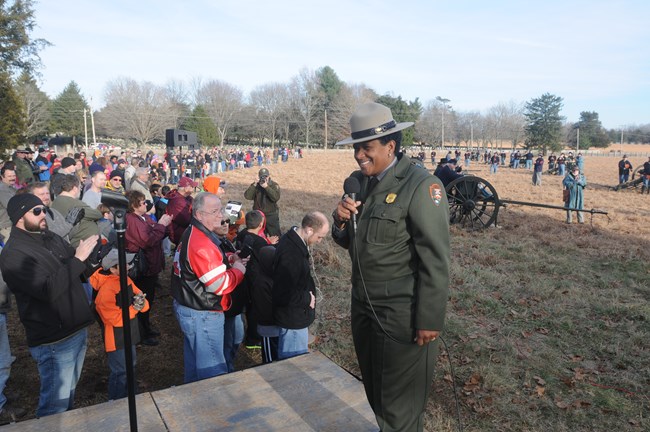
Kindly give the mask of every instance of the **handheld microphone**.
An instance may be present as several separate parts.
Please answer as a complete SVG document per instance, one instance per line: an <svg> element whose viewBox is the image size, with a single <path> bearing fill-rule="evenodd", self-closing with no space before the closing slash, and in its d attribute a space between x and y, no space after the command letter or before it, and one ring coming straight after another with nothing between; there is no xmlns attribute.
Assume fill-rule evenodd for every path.
<svg viewBox="0 0 650 432"><path fill-rule="evenodd" d="M352 177L348 177L344 182L344 192L351 198L356 202L356 195L361 191L361 187L360 183L357 178ZM351 218L352 222L353 230L356 234L357 226L356 214L352 212Z"/></svg>

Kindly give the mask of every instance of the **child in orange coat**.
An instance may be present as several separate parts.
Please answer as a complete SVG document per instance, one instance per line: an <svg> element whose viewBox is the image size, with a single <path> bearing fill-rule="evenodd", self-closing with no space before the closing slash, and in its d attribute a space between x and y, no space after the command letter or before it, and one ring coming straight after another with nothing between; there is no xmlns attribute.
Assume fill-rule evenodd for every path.
<svg viewBox="0 0 650 432"><path fill-rule="evenodd" d="M118 262L118 253L116 249L112 249L102 260L102 267L91 276L90 283L98 293L95 299L95 306L103 324L103 333L110 371L109 378L109 399L114 400L127 396L126 366L123 325L121 304L119 271ZM130 305L129 309L132 339L133 368L136 363L135 345L140 339L137 316L138 312L146 312L149 308L149 304L141 290L134 285L131 279L127 277L127 283L129 290ZM131 262L135 254L127 254L127 262Z"/></svg>

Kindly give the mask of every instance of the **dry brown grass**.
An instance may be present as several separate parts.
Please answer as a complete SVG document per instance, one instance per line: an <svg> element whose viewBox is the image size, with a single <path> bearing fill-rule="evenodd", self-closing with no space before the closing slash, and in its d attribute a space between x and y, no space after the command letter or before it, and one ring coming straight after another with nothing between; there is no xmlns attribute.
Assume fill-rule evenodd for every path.
<svg viewBox="0 0 650 432"><path fill-rule="evenodd" d="M650 196L631 191L614 192L607 187L617 184L617 157L587 157L585 170L589 185L585 193L585 207L610 211L609 217L595 216L584 225L566 225L564 211L515 206L500 210L499 227L471 233L452 226L451 296L445 335L456 371L454 378L448 373L448 355L441 355L432 393L427 410L427 427L431 430L456 431L451 381L459 387L463 422L466 431L501 430L649 430L650 349L646 338L650 329L650 273L647 263L650 258ZM304 159L270 166L271 177L282 186L281 221L284 230L299 223L306 210L320 210L329 215L342 193L342 182L356 167L350 150L328 151L307 151ZM353 374L359 374L349 330L349 260L346 253L327 239L314 251L322 297L318 304L318 319L310 330L318 336L317 348ZM159 348L138 348L140 390L153 390L182 383L182 343L166 289L155 307L154 320L164 333ZM542 187L533 188L529 171L503 169L495 176L489 176L486 165L472 165L472 172L492 182L501 198L561 205L561 178L544 175ZM35 367L24 345L24 338L14 310L11 315L11 342L18 360L14 366L9 388L19 392L24 406L34 409L38 391ZM105 400L107 367L95 327L78 391L78 406ZM224 173L228 198L242 200L247 210L251 203L243 200L243 191L256 178L257 168ZM241 349L239 363L241 367L259 363L259 356ZM632 158L635 166L648 158Z"/></svg>

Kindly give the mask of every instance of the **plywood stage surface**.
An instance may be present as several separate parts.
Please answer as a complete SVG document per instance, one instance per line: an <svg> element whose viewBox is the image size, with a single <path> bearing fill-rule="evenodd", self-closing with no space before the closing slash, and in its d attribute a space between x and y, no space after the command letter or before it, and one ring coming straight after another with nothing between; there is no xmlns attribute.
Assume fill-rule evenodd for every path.
<svg viewBox="0 0 650 432"><path fill-rule="evenodd" d="M154 392L141 394L136 397L139 431L281 431L285 432L332 431L378 431L374 416L367 402L362 383L319 352L313 353L197 382ZM25 432L75 431L112 432L129 430L128 400L122 399L43 418L21 422L0 428L2 432L18 431Z"/></svg>

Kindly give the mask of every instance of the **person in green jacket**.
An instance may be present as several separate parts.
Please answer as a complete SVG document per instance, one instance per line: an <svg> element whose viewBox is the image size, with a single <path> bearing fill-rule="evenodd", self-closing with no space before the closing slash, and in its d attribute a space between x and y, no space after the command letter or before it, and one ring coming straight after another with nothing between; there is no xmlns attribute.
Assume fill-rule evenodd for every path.
<svg viewBox="0 0 650 432"><path fill-rule="evenodd" d="M29 157L31 150L28 146L19 146L13 156L11 160L15 163L16 169L16 173L18 182L21 186L25 186L35 181L34 178L34 173L32 167L27 159Z"/></svg>
<svg viewBox="0 0 650 432"><path fill-rule="evenodd" d="M248 200L253 200L253 210L258 210L264 213L266 220L266 232L268 236L276 236L280 237L282 235L280 227L279 216L279 208L277 203L280 198L280 189L279 184L272 180L268 169L264 168L259 170L258 177L244 192L244 197Z"/></svg>
<svg viewBox="0 0 650 432"><path fill-rule="evenodd" d="M360 182L360 192L354 198L344 195L334 211L332 235L335 242L348 250L352 261L351 323L354 343L367 397L382 431L422 431L427 398L430 390L434 367L439 348L439 336L443 329L448 295L450 250L448 225L449 211L445 190L440 180L412 162L400 149L402 130L414 123L396 123L389 108L377 103L369 103L359 107L350 120L352 136L336 144L354 146L354 157L360 169L350 174ZM354 213L357 219L356 228L351 220Z"/></svg>
<svg viewBox="0 0 650 432"><path fill-rule="evenodd" d="M50 206L66 217L73 208L83 208L84 212L84 216L72 229L69 234L70 244L75 249L80 241L95 235L99 236L99 227L97 223L103 216L99 210L92 208L82 201L78 199L80 192L80 182L77 176L63 176L61 183L61 191Z"/></svg>

